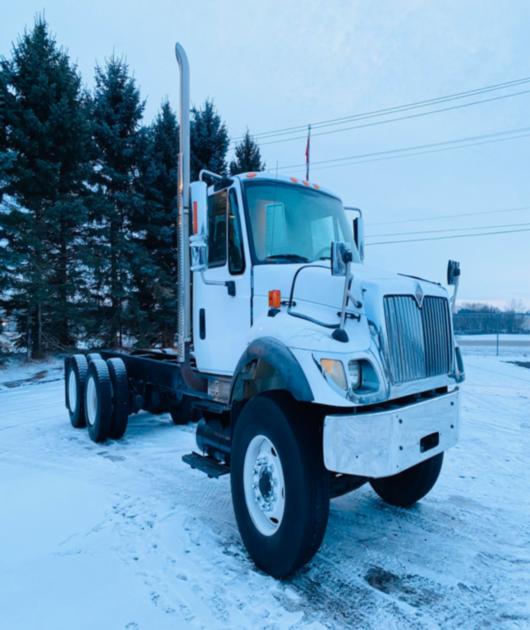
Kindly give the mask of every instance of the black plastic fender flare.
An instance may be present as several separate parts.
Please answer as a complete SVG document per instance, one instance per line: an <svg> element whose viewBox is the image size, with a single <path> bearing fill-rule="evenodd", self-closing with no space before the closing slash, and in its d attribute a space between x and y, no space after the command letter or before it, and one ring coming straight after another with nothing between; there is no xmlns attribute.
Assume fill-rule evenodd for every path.
<svg viewBox="0 0 530 630"><path fill-rule="evenodd" d="M261 337L251 342L241 357L235 369L230 395L230 402L248 400L248 385L253 383L260 382L260 386L254 386L255 394L276 389L286 389L297 401L312 402L314 398L310 385L299 363L289 348L273 337ZM274 372L274 383L260 375L264 367ZM281 387L274 386L281 383Z"/></svg>

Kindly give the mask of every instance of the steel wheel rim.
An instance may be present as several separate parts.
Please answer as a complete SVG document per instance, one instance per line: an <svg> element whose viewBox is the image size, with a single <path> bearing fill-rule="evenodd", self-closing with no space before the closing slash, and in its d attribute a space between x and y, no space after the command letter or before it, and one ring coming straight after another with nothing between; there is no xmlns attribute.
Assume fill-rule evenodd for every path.
<svg viewBox="0 0 530 630"><path fill-rule="evenodd" d="M86 393L86 408L87 420L90 425L93 426L96 420L97 410L97 390L95 380L93 376L91 375L88 380L87 384Z"/></svg>
<svg viewBox="0 0 530 630"><path fill-rule="evenodd" d="M75 412L77 408L77 381L75 373L73 369L71 369L68 378L68 397L69 407L71 412Z"/></svg>
<svg viewBox="0 0 530 630"><path fill-rule="evenodd" d="M252 439L247 448L245 455L243 477L246 506L253 523L260 533L266 536L271 536L276 533L281 525L285 510L285 484L282 464L276 448L270 439L263 435L257 435Z"/></svg>

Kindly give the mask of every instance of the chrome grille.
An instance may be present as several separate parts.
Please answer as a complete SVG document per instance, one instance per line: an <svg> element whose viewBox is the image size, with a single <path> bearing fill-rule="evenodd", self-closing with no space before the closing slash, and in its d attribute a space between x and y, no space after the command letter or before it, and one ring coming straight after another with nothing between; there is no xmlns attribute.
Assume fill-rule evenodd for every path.
<svg viewBox="0 0 530 630"><path fill-rule="evenodd" d="M452 349L450 315L447 298L425 296L421 309L413 296L402 295L400 296L384 296L384 306L392 382L399 383L450 373L452 364Z"/></svg>

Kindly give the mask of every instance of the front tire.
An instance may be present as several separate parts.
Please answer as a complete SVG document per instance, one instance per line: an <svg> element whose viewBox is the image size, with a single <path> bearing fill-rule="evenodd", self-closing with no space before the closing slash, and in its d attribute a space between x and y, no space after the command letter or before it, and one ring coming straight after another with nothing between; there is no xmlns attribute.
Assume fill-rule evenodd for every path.
<svg viewBox="0 0 530 630"><path fill-rule="evenodd" d="M443 452L395 475L383 478L370 480L370 484L375 491L386 503L400 507L410 507L426 495L434 486L439 476L442 467L443 459Z"/></svg>
<svg viewBox="0 0 530 630"><path fill-rule="evenodd" d="M231 484L233 505L238 526L246 549L257 566L277 579L287 577L309 561L319 548L325 532L329 510L329 478L322 462L321 425L307 407L303 408L285 396L260 395L246 403L236 423L231 451Z"/></svg>

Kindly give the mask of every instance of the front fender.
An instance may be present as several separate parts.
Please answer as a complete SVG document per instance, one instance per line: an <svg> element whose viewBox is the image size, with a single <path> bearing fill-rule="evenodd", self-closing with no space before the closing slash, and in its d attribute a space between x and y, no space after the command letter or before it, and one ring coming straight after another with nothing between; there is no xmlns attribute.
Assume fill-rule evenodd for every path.
<svg viewBox="0 0 530 630"><path fill-rule="evenodd" d="M235 369L230 396L230 401L241 401L263 392L275 390L288 390L296 400L310 402L314 400L313 393L305 374L296 358L290 349L273 337L261 337L251 342L241 357Z"/></svg>

